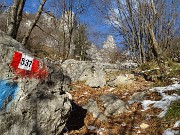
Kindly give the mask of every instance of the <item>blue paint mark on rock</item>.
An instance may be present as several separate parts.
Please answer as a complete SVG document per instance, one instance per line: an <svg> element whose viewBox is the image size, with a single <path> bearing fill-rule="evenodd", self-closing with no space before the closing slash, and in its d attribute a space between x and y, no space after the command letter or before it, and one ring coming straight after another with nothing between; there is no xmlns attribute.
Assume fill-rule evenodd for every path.
<svg viewBox="0 0 180 135"><path fill-rule="evenodd" d="M18 85L16 83L12 83L2 80L0 80L0 110L5 109L10 102L16 97L16 94L18 89Z"/></svg>

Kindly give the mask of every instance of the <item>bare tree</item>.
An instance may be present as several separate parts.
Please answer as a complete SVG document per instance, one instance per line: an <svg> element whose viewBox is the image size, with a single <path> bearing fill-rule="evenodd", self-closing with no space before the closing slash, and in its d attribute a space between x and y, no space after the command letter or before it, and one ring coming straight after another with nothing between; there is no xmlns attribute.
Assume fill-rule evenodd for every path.
<svg viewBox="0 0 180 135"><path fill-rule="evenodd" d="M6 18L7 17L4 13L7 7L5 3L1 3L0 1L0 30L4 31L5 33L7 31Z"/></svg>
<svg viewBox="0 0 180 135"><path fill-rule="evenodd" d="M13 37L14 38L16 39L17 38L17 34L19 29L22 18L23 9L25 4L26 0L20 0L17 12L16 23L14 32Z"/></svg>
<svg viewBox="0 0 180 135"><path fill-rule="evenodd" d="M21 20L22 20L22 14L23 10L26 0L14 0L14 2L11 8L11 17L10 26L9 24L7 34L11 36L12 38L16 39L17 35Z"/></svg>
<svg viewBox="0 0 180 135"><path fill-rule="evenodd" d="M53 23L54 29L49 36L51 39L51 40L55 42L57 48L58 46L59 50L59 53L61 53L61 58L63 63L67 58L74 56L75 45L74 44L74 35L76 30L77 32L78 28L78 19L85 11L87 9L90 2L91 1L81 0L76 0L78 1L72 0L55 0L50 4L55 17L56 18L57 18ZM59 18L60 14L62 16Z"/></svg>
<svg viewBox="0 0 180 135"><path fill-rule="evenodd" d="M3 12L6 7L5 4L0 2L0 14Z"/></svg>
<svg viewBox="0 0 180 135"><path fill-rule="evenodd" d="M26 0L14 0L13 4L11 8L10 25L9 23L7 34L11 36L12 38L16 39L18 34L18 29L19 31L20 24L22 20L23 11L25 4ZM33 22L31 24L26 33L24 39L23 37L22 44L25 45L26 45L27 42L33 29L36 25L38 21L43 10L43 8L47 0L42 0L39 7Z"/></svg>
<svg viewBox="0 0 180 135"><path fill-rule="evenodd" d="M31 24L26 34L25 33L25 37L23 39L22 44L25 45L26 45L27 42L33 29L36 25L36 24L38 21L43 10L43 8L47 0L42 0L39 7L33 22Z"/></svg>
<svg viewBox="0 0 180 135"><path fill-rule="evenodd" d="M14 2L11 8L11 17L10 26L9 24L7 34L10 36L14 38L15 37L15 33L17 20L18 8L19 8L20 0L14 0Z"/></svg>
<svg viewBox="0 0 180 135"><path fill-rule="evenodd" d="M154 58L160 62L163 58L166 51L168 51L168 47L173 39L174 35L174 31L173 26L175 22L177 15L175 4L176 1L172 0L168 1L168 2L164 0L160 1L156 0L155 1L151 0L152 1L146 0L135 0L137 1L129 0L122 1L120 0L116 0L115 2L104 0L102 0L95 3L95 7L101 12L103 17L109 22L124 40L123 42L125 46L127 46L132 53L135 61L140 65L148 60L152 60Z"/></svg>
<svg viewBox="0 0 180 135"><path fill-rule="evenodd" d="M75 33L76 36L74 37L75 53L74 51L75 58L79 58L79 60L86 60L87 55L86 54L86 50L88 50L91 44L88 40L88 38L86 32L86 27L83 25L79 25L76 30Z"/></svg>
<svg viewBox="0 0 180 135"><path fill-rule="evenodd" d="M114 1L116 2L106 1L102 0L100 4L102 5L100 6L97 3L96 5L103 15L119 34L119 35L123 37L124 41L124 45L127 46L132 53L134 59L139 65L145 62L145 52L143 43L142 38L142 33L141 33L143 28L141 26L143 25L138 25L138 21L140 22L138 19L138 13L134 3L132 1L128 0L127 0L123 2L119 0ZM101 8L102 7L105 7L105 10ZM103 5L104 3L106 5L104 6ZM116 10L114 10L115 8L116 6Z"/></svg>

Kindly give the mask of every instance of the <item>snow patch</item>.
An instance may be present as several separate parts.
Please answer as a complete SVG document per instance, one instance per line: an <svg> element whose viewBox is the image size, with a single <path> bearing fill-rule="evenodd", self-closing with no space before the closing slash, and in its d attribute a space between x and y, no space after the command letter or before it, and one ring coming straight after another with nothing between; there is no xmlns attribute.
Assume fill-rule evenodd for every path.
<svg viewBox="0 0 180 135"><path fill-rule="evenodd" d="M174 128L180 127L180 120L176 122L173 127Z"/></svg>
<svg viewBox="0 0 180 135"><path fill-rule="evenodd" d="M171 128L167 128L169 129L166 129L162 135L175 135L179 134L179 130L172 130ZM180 120L176 122L173 127L174 128L180 127Z"/></svg>
<svg viewBox="0 0 180 135"><path fill-rule="evenodd" d="M177 83L175 84L164 87L156 87L152 89L149 90L151 91L155 91L161 93L168 91L176 90L180 89L180 84Z"/></svg>
<svg viewBox="0 0 180 135"><path fill-rule="evenodd" d="M162 135L175 135L179 134L179 131L172 130L169 128L167 129L166 129Z"/></svg>
<svg viewBox="0 0 180 135"><path fill-rule="evenodd" d="M149 105L156 103L156 101L147 100L143 100L141 103L144 110L145 110L149 109Z"/></svg>
<svg viewBox="0 0 180 135"><path fill-rule="evenodd" d="M164 87L156 87L149 90L155 92L161 93L159 94L163 97L162 98L160 101L156 101L146 100L141 101L141 104L144 110L140 110L143 111L144 111L150 108L149 105L154 104L153 106L154 108L158 108L162 109L162 112L157 116L161 118L164 117L167 112L168 109L172 101L175 101L180 100L180 96L176 94L168 95L167 95L163 92L175 90L177 91L180 90L180 84L177 83L175 84ZM128 101L129 104L131 104L134 102L132 101Z"/></svg>

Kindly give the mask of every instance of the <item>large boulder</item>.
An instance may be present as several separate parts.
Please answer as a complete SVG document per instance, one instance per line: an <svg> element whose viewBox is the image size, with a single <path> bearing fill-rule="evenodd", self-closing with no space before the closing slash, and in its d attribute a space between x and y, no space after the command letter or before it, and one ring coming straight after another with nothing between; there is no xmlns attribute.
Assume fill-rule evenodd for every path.
<svg viewBox="0 0 180 135"><path fill-rule="evenodd" d="M0 77L0 134L3 135L56 135L61 133L66 123L69 113L71 109L71 105L67 94L63 91L64 77L62 71L51 64L47 64L48 66L48 75L45 79L41 80L36 78L31 78L25 77L23 78L14 73L10 65L15 51L25 53L32 57L34 56L29 52L19 43L2 32L0 31Z"/></svg>
<svg viewBox="0 0 180 135"><path fill-rule="evenodd" d="M104 71L102 66L100 66L95 63L90 62L86 61L67 60L62 64L62 67L64 71L74 82L79 80L80 81L85 81L85 83L91 87L102 87L106 84L105 75L106 75L105 71Z"/></svg>
<svg viewBox="0 0 180 135"><path fill-rule="evenodd" d="M134 79L134 75L132 74L122 74L114 78L112 78L106 83L110 86L113 87L123 85L127 85L132 84Z"/></svg>
<svg viewBox="0 0 180 135"><path fill-rule="evenodd" d="M105 77L105 73L100 69L98 67L92 66L92 67L84 71L82 75L81 75L79 80L81 81L85 81L85 83L91 87L98 88L96 87L101 87L105 86L106 82Z"/></svg>
<svg viewBox="0 0 180 135"><path fill-rule="evenodd" d="M88 103L84 106L83 107L85 110L86 108L88 112L92 113L94 118L99 120L100 121L106 121L107 119L103 113L102 113L98 107L97 102L92 99L89 99Z"/></svg>
<svg viewBox="0 0 180 135"><path fill-rule="evenodd" d="M126 104L124 103L125 102L115 96L114 94L104 94L100 96L99 100L102 102L105 109L104 114L107 116L109 116L121 114L127 111L126 106Z"/></svg>
<svg viewBox="0 0 180 135"><path fill-rule="evenodd" d="M71 80L74 82L78 80L79 80L80 76L82 76L83 73L84 75L84 71L90 69L91 69L92 65L90 62L81 61L77 61L73 59L68 59L70 60L67 60L62 63L62 67L64 72L67 76L70 76Z"/></svg>

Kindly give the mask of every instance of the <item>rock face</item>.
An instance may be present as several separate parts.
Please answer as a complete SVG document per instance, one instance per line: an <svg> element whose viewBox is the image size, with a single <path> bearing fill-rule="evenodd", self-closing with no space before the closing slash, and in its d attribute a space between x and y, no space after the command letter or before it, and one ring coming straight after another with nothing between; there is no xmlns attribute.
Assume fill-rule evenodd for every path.
<svg viewBox="0 0 180 135"><path fill-rule="evenodd" d="M114 39L112 35L110 35L107 37L107 41L104 42L103 47L105 49L110 49L111 50L116 49L116 45L114 41Z"/></svg>
<svg viewBox="0 0 180 135"><path fill-rule="evenodd" d="M116 44L115 44L113 36L109 35L107 38L107 39L103 44L103 48L101 49L96 49L98 48L94 45L91 45L90 49L85 52L87 53L89 58L93 61L100 62L110 62L112 59L112 57L116 51Z"/></svg>
<svg viewBox="0 0 180 135"><path fill-rule="evenodd" d="M66 123L69 113L71 109L71 105L67 94L63 90L64 79L64 75L62 74L61 70L57 70L53 65L48 64L48 76L45 80L41 80L30 78L22 78L15 75L11 70L10 65L14 52L17 51L25 53L32 56L29 52L22 47L20 43L17 42L2 32L0 32L0 77L0 95L2 94L1 92L4 88L4 92L5 98L0 98L2 105L0 107L0 134L3 135L56 135L61 133ZM7 90L11 89L11 92L7 92Z"/></svg>

